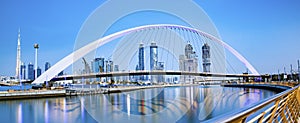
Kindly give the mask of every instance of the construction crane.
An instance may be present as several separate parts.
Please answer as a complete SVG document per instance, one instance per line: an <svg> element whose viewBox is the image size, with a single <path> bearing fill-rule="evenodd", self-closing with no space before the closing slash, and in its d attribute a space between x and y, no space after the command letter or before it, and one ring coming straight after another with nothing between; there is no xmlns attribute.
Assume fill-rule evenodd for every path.
<svg viewBox="0 0 300 123"><path fill-rule="evenodd" d="M91 71L89 65L86 61L85 58L82 58L84 65L85 69L84 67L85 72L84 70L85 74L87 74L91 73Z"/></svg>

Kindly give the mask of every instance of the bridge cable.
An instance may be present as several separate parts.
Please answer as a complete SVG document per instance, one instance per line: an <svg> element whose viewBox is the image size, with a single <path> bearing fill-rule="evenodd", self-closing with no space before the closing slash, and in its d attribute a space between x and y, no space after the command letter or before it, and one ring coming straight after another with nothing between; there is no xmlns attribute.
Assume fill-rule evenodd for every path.
<svg viewBox="0 0 300 123"><path fill-rule="evenodd" d="M131 43L133 42L141 37L141 34L138 34L141 32L135 32L131 37L126 39L125 41L126 41L130 44L126 47L133 47L132 44L137 44L135 43ZM129 50L125 50L127 51L123 52L122 59L128 59L128 55L127 54L131 51ZM127 70L127 71L130 70L129 65L128 67L129 63L128 63L124 63L127 65L123 67L128 69ZM122 64L127 60L122 60L121 62ZM145 31L141 31L142 35L144 32ZM133 49L131 48L125 48L128 49ZM130 62L132 60L128 61Z"/></svg>
<svg viewBox="0 0 300 123"><path fill-rule="evenodd" d="M129 34L128 37L123 37L120 41L119 43L123 42L124 40L125 42L122 47L129 47L130 46L132 42L130 42L132 38L133 39L139 34L137 33L132 33L134 34ZM117 57L120 59L126 59L127 56L125 55L124 51L122 51L122 52L121 56L120 54L115 54L120 56ZM125 50L123 49L125 48L119 48L115 50L114 53L117 53L121 50ZM123 60L121 60L120 65L125 61ZM127 53L130 51L125 52ZM123 66L123 67L127 68L124 66Z"/></svg>

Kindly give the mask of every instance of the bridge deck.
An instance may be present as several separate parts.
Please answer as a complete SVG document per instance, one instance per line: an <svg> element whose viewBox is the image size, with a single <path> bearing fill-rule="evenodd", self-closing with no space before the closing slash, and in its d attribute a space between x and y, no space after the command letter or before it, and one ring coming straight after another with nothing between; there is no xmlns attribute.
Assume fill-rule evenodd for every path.
<svg viewBox="0 0 300 123"><path fill-rule="evenodd" d="M263 77L266 75L261 75L243 74L229 74L215 73L197 72L178 71L130 71L128 72L117 72L99 73L88 74L78 75L71 75L59 76L52 79L51 81L65 80L80 79L84 78L86 79L91 78L110 77L126 76L130 76L149 75L181 75L194 76L213 77Z"/></svg>

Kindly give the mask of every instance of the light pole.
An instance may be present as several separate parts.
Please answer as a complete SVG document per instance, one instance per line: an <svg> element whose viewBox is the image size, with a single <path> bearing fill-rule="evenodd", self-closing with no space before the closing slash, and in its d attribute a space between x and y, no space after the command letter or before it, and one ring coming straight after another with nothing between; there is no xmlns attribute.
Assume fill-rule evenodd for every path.
<svg viewBox="0 0 300 123"><path fill-rule="evenodd" d="M38 52L39 44L34 44L35 54L35 70L34 75L35 73L35 80L37 77L37 73L38 63L36 62L38 62L37 58L38 56Z"/></svg>

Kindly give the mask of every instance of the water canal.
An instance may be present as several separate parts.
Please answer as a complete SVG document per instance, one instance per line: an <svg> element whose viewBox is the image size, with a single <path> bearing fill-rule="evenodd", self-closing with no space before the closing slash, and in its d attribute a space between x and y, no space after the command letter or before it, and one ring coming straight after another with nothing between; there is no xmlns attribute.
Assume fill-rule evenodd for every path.
<svg viewBox="0 0 300 123"><path fill-rule="evenodd" d="M261 100L276 94L277 93L269 90L248 88L239 88L215 86L188 86L184 87L177 87L159 88L139 90L127 92L108 94L104 94L80 96L49 98L32 99L14 100L0 101L0 116L1 122L14 123L39 123L43 122L47 123L70 122L74 123L91 122L100 122L104 123L111 122L128 122L132 123L137 122L147 123L156 122L179 122L183 123L188 122L201 122L232 111L238 110L243 107L248 106Z"/></svg>

